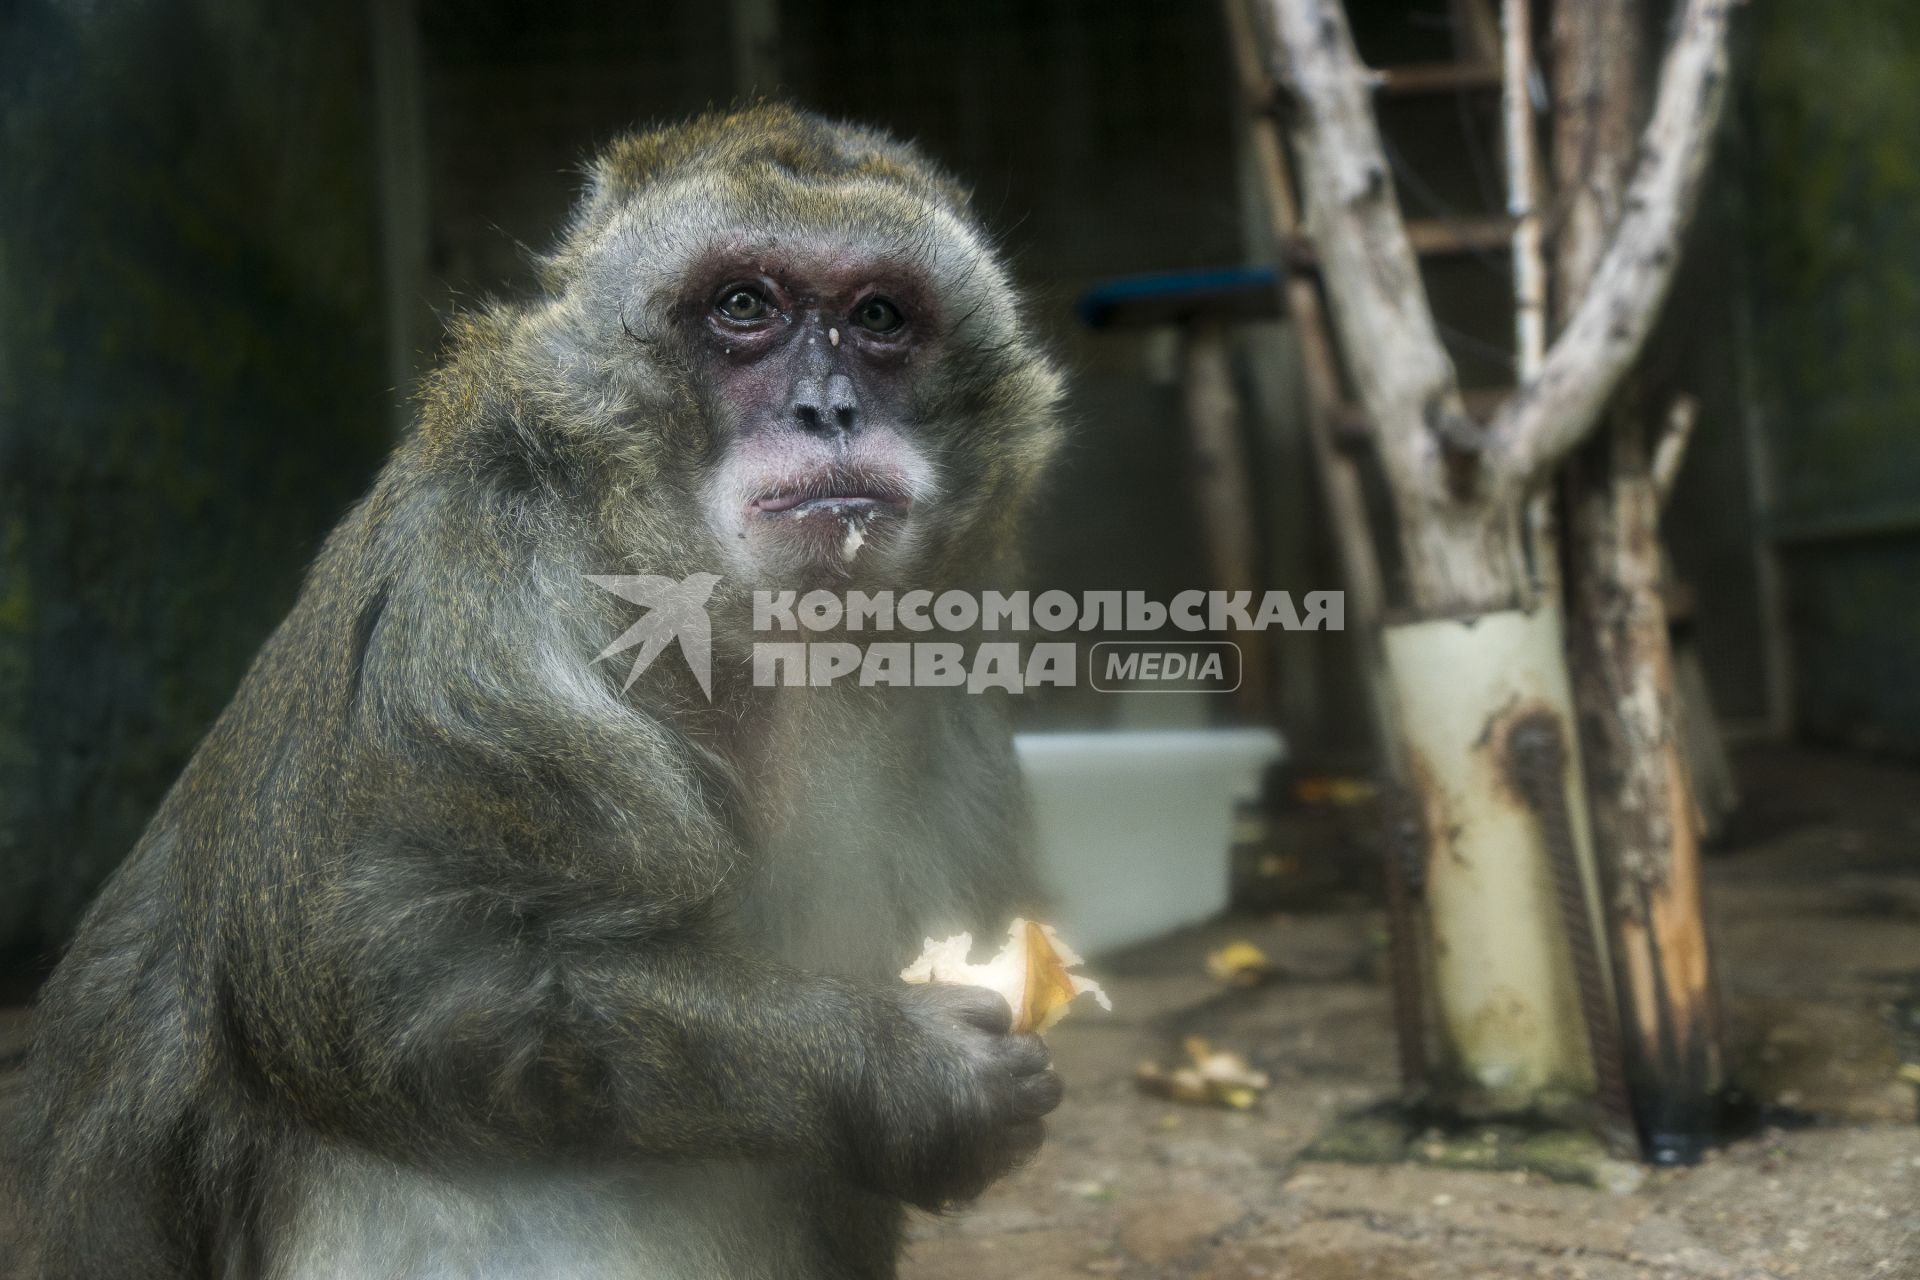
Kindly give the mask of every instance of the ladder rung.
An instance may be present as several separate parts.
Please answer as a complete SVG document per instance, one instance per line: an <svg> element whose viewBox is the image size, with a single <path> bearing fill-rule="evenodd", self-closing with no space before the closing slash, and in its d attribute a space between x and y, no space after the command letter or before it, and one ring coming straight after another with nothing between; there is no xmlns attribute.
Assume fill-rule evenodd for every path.
<svg viewBox="0 0 1920 1280"><path fill-rule="evenodd" d="M1405 224L1411 246L1417 257L1455 256L1500 250L1510 246L1515 224L1512 219L1504 217L1472 217L1451 219L1414 219ZM1309 237L1297 234L1286 243L1284 255L1287 265L1293 269L1312 270L1318 267L1318 255Z"/></svg>
<svg viewBox="0 0 1920 1280"><path fill-rule="evenodd" d="M1407 221L1407 230L1414 252L1421 256L1448 256L1510 248L1515 226L1514 220L1505 216L1484 217L1437 219L1416 219Z"/></svg>
<svg viewBox="0 0 1920 1280"><path fill-rule="evenodd" d="M1381 92L1395 95L1411 95L1497 88L1503 81L1501 70L1497 65L1461 62L1413 64L1377 69Z"/></svg>

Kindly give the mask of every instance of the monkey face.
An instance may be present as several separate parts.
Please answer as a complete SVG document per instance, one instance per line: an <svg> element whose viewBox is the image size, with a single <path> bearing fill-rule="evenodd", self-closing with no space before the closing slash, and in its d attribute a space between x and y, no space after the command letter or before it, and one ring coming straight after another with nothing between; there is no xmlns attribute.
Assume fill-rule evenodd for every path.
<svg viewBox="0 0 1920 1280"><path fill-rule="evenodd" d="M826 573L859 577L863 562L878 574L909 567L926 520L916 519L937 506L942 491L938 448L914 402L914 374L926 372L937 357L941 313L925 277L902 263L853 253L817 254L777 245L775 252L746 258L720 253L689 289L686 316L697 365L728 422L727 440L708 487L709 522L737 562L806 579Z"/></svg>
<svg viewBox="0 0 1920 1280"><path fill-rule="evenodd" d="M799 586L850 579L874 586L932 585L976 568L1011 544L1011 523L1054 446L1059 378L1026 329L1018 296L956 186L909 148L874 132L770 106L628 139L602 156L572 233L548 262L562 375L597 428L611 429L650 505L683 504L681 527L702 532L704 565L744 585Z"/></svg>

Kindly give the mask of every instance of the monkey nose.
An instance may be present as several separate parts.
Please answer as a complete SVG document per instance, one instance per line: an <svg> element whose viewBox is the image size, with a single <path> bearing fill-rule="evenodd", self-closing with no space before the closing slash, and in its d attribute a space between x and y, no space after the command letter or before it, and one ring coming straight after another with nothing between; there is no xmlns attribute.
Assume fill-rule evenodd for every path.
<svg viewBox="0 0 1920 1280"><path fill-rule="evenodd" d="M790 406L794 419L803 430L815 433L838 434L852 431L857 424L858 408L856 393L850 378L845 373L834 373L824 379L804 378L796 385Z"/></svg>

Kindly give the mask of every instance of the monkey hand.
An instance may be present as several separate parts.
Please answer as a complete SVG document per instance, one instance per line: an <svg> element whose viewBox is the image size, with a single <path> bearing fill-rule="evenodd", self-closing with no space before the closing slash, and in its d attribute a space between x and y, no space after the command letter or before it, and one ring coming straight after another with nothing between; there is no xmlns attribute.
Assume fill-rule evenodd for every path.
<svg viewBox="0 0 1920 1280"><path fill-rule="evenodd" d="M1063 1089L1044 1044L1036 1034L1010 1034L1011 1012L1005 998L988 989L964 985L936 984L908 988L900 997L905 1027L877 1050L852 1138L862 1182L928 1210L971 1199L1037 1149L1043 1136L1040 1120L1060 1103Z"/></svg>

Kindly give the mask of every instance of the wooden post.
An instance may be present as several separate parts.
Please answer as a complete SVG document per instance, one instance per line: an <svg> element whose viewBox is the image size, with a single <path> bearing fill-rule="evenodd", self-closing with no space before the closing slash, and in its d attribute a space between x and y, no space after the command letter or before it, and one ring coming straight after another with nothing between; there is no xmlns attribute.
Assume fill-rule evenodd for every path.
<svg viewBox="0 0 1920 1280"><path fill-rule="evenodd" d="M1229 345L1224 328L1218 321L1192 320L1182 328L1182 392L1193 464L1196 503L1204 521L1213 587L1221 590L1259 592L1262 580L1254 535L1253 503L1239 401L1233 383ZM1272 719L1270 650L1261 632L1247 631L1233 638L1241 653L1242 677L1234 699L1245 718L1261 724Z"/></svg>
<svg viewBox="0 0 1920 1280"><path fill-rule="evenodd" d="M1658 451L1648 449L1644 415L1630 388L1610 406L1606 428L1580 450L1568 468L1570 607L1577 620L1573 653L1598 847L1611 892L1628 1077L1643 1143L1656 1162L1686 1161L1698 1156L1710 1129L1721 1078L1720 1033L1701 901L1699 825L1681 734L1658 529L1663 486L1677 470L1690 419L1675 419ZM1563 0L1554 7L1555 157L1564 216L1556 261L1561 298L1578 298L1587 289L1606 237L1622 216L1642 94L1638 4L1628 0L1602 5Z"/></svg>

